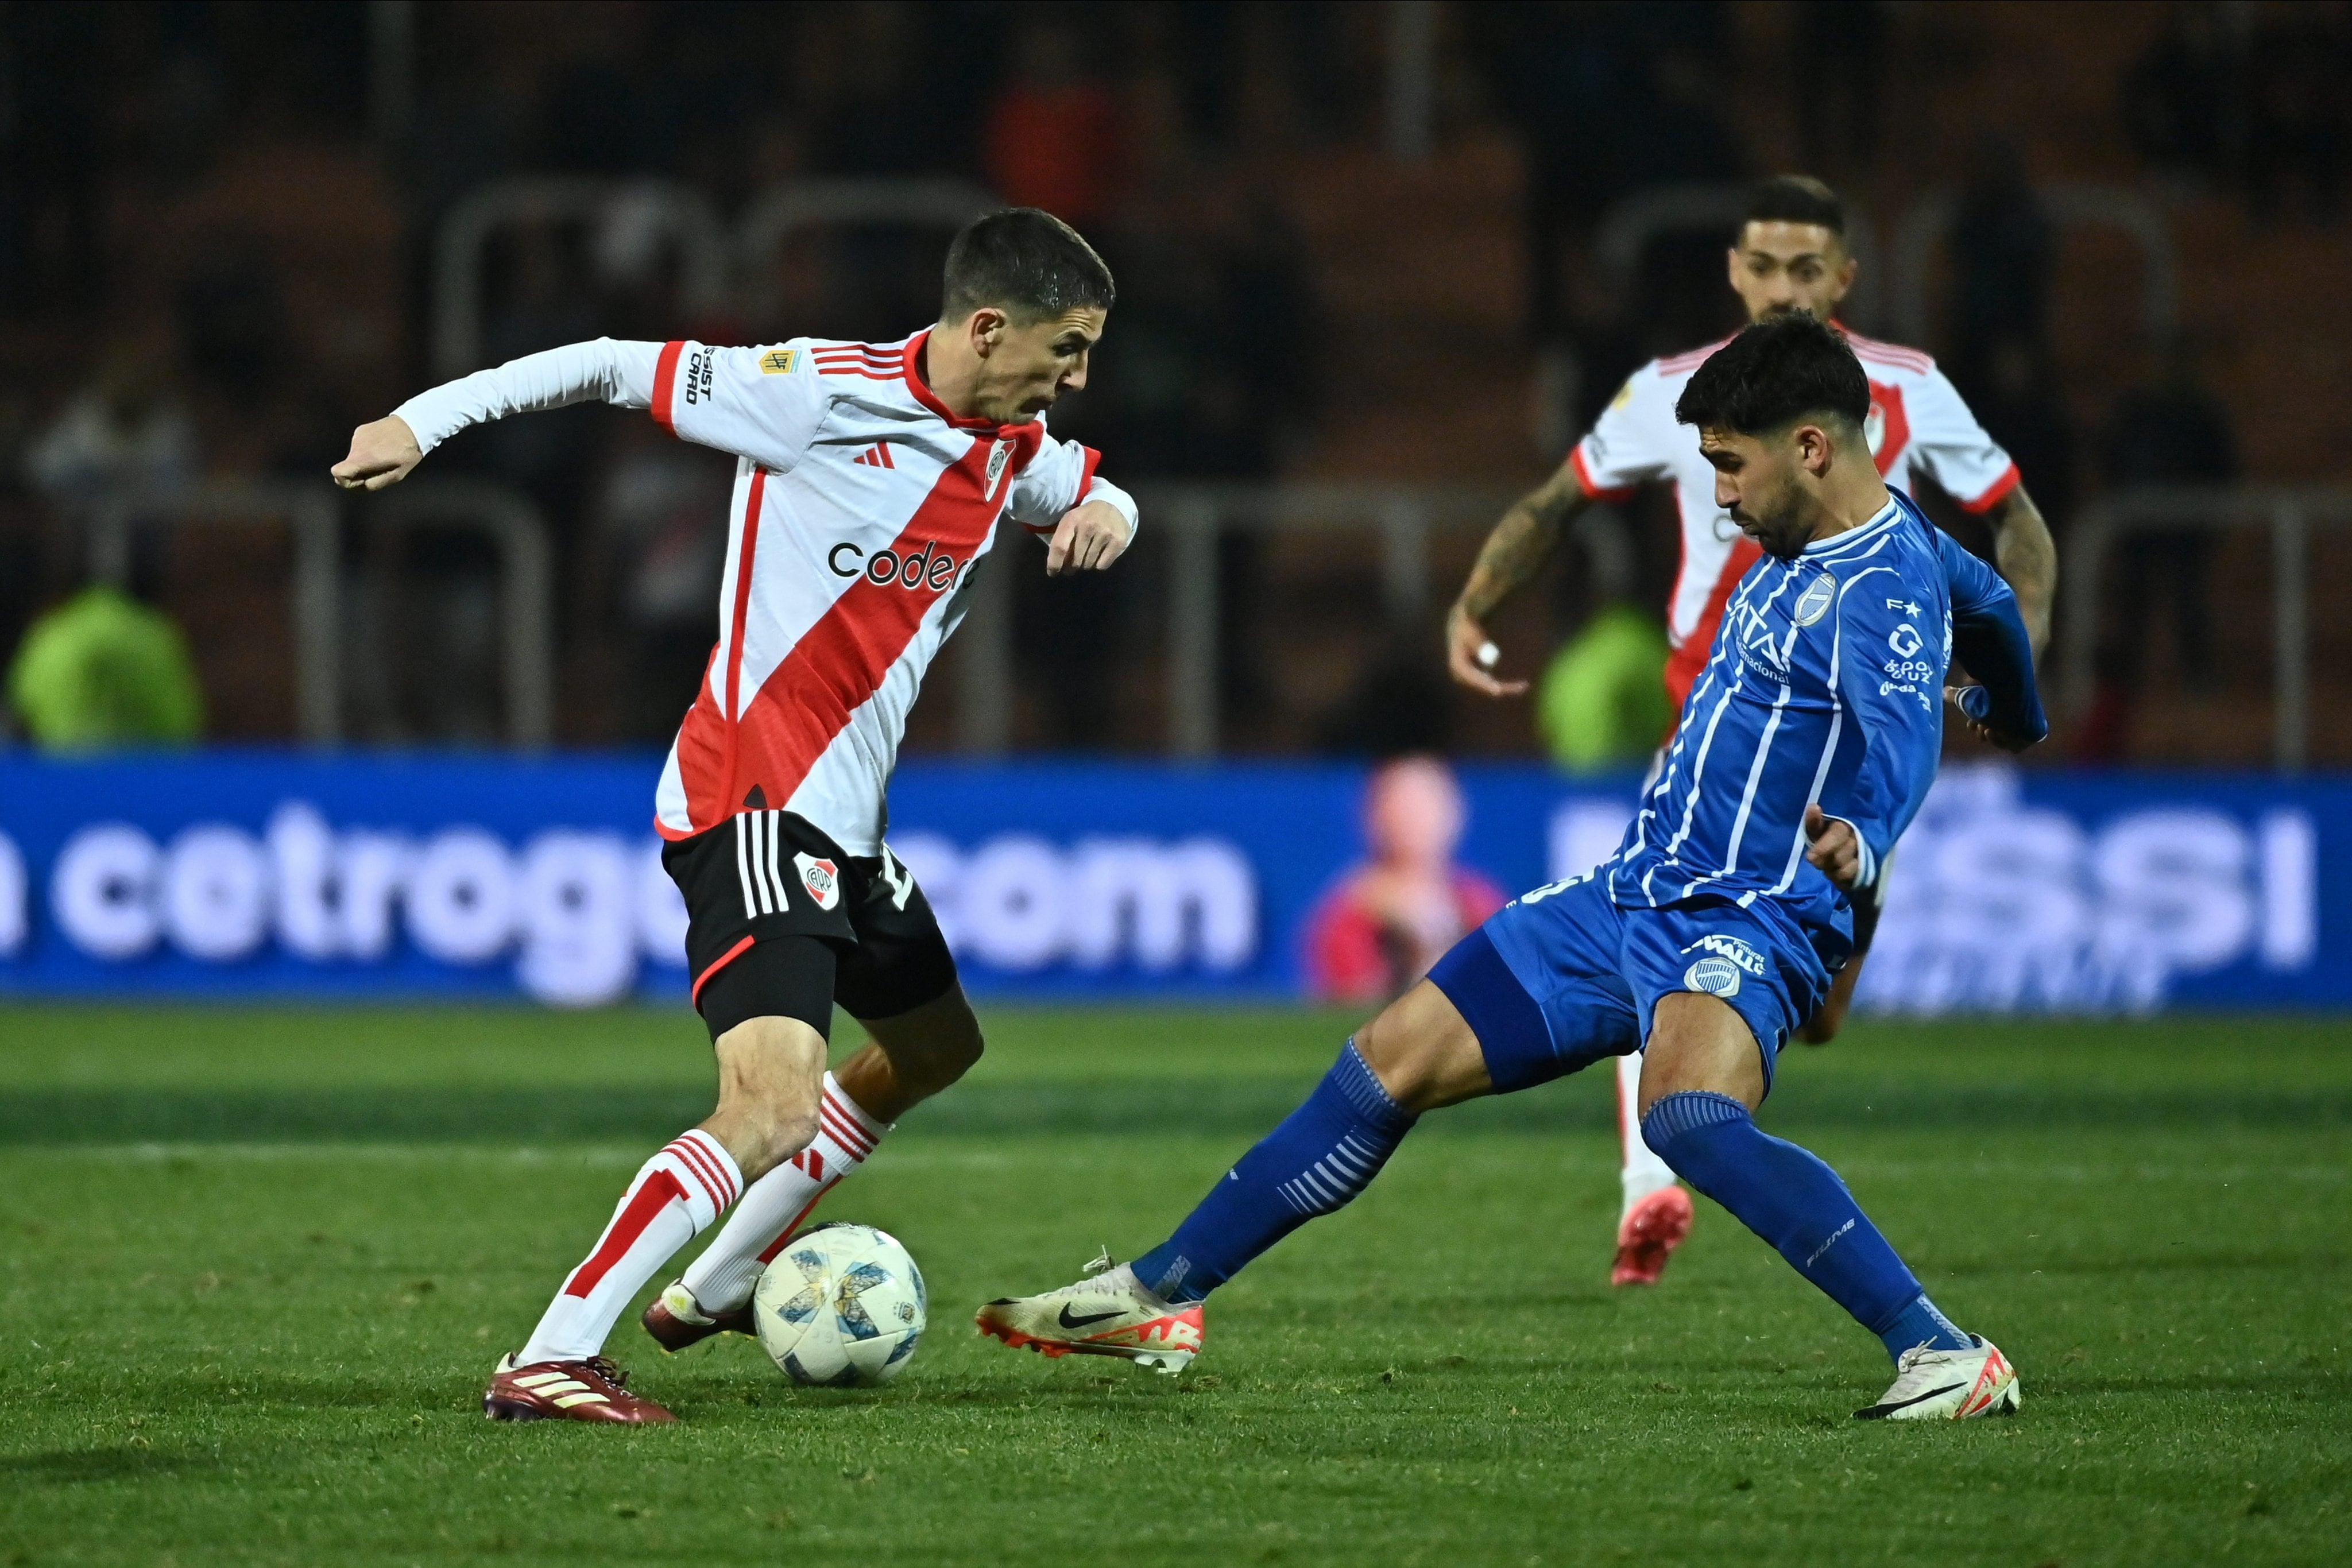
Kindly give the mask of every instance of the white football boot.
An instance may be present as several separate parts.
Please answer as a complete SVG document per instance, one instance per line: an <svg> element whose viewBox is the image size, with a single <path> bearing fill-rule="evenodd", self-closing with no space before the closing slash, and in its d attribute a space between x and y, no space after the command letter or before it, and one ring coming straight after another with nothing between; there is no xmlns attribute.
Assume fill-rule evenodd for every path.
<svg viewBox="0 0 2352 1568"><path fill-rule="evenodd" d="M1971 1335L1972 1348L1959 1351L1931 1350L1921 1345L1904 1352L1898 1360L1896 1379L1876 1405L1853 1412L1857 1419L1958 1419L2015 1413L2021 1406L2021 1387L2015 1372L1997 1346L1980 1336Z"/></svg>
<svg viewBox="0 0 2352 1568"><path fill-rule="evenodd" d="M1202 1347L1203 1316L1200 1302L1171 1303L1140 1284L1128 1264L1112 1265L1107 1250L1087 1266L1087 1279L1045 1294L992 1301L981 1307L975 1320L979 1331L1017 1349L1025 1346L1052 1358L1076 1354L1122 1357L1170 1375L1181 1374Z"/></svg>

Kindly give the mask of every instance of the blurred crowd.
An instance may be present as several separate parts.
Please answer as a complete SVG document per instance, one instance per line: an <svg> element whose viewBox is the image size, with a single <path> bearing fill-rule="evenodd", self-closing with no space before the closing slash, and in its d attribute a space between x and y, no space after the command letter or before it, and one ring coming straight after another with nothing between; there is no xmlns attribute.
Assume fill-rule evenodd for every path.
<svg viewBox="0 0 2352 1568"><path fill-rule="evenodd" d="M199 483L319 482L352 428L432 380L436 237L456 206L495 182L553 175L682 182L722 215L793 182L944 177L1050 209L1094 238L1118 277L1120 301L1094 385L1055 414L1056 428L1108 453L1121 479L1274 481L1313 465L1347 415L1325 372L1335 342L1381 330L1338 306L1304 225L1308 168L1381 143L1391 7L1327 4L14 5L0 10L0 647L18 665L45 614L79 613L51 641L46 681L104 682L55 651L138 637L190 704L116 702L121 713L170 709L179 735L276 739L296 734L294 682L278 640L289 551L267 528L142 523L137 502ZM1706 340L1732 319L1717 232L1663 235L1622 298L1595 292L1588 264L1600 217L1629 197L1770 172L1729 85L1763 68L1791 107L1802 158L1864 193L1879 189L1903 8L1879 3L1786 6L1788 53L1760 58L1730 6L1513 4L1442 7L1434 92L1444 135L1502 137L1524 169L1521 333L1549 412L1516 472L1554 458L1625 372L1649 355ZM460 438L432 466L513 486L545 517L554 549L559 740L644 745L666 738L698 678L710 637L729 470L597 407L509 422ZM1969 153L1935 348L2062 530L2084 494L2142 483L2222 482L2237 476L2230 415L2188 338L2142 345L2146 371L2087 423L2053 340L2058 237L2024 160L1990 128ZM941 233L857 223L797 237L763 260L761 304L697 302L646 204L499 230L481 270L480 356L492 361L597 334L749 340L789 333L888 340L930 319ZM2112 115L2150 179L2242 200L2266 223L2338 223L2348 97L2340 90L2347 47L2343 8L2180 5L2119 83ZM492 742L500 736L499 554L486 538L444 526L379 536L346 525L346 732L360 739ZM1014 643L1033 745L1096 747L1136 743L1111 723L1150 651L1149 569L1096 580L1019 576ZM1234 727L1272 749L1445 746L1452 700L1416 628L1381 664L1287 731ZM1220 548L1229 707L1265 700L1260 672L1283 608L1268 600L1267 545L1229 536ZM2135 599L2167 599L2177 664L2209 671L2203 538L2148 538L2124 570ZM1563 595L1558 631L1598 628L1613 669L1646 645L1672 556L1654 548L1614 601ZM2100 665L2116 716L2141 678L2136 632L2112 637ZM68 697L16 697L9 722L37 737Z"/></svg>

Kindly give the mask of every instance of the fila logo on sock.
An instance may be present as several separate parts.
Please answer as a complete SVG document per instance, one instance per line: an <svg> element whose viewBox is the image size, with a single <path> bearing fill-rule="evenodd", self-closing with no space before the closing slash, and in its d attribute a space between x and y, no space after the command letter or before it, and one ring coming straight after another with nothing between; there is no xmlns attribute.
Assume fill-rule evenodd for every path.
<svg viewBox="0 0 2352 1568"><path fill-rule="evenodd" d="M887 469L896 469L887 449L888 443L877 443L867 451L853 459L854 464Z"/></svg>
<svg viewBox="0 0 2352 1568"><path fill-rule="evenodd" d="M837 907L840 893L836 865L830 859L820 859L803 852L795 852L793 860L805 889L821 909L830 911Z"/></svg>

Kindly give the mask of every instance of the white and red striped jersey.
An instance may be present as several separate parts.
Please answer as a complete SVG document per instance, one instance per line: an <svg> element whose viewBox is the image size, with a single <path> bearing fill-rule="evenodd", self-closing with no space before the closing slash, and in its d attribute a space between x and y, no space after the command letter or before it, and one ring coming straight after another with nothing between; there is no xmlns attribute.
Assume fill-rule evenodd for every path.
<svg viewBox="0 0 2352 1568"><path fill-rule="evenodd" d="M1642 483L1664 479L1674 486L1681 527L1681 562L1666 610L1671 653L1665 674L1669 694L1678 710L1704 665L1728 594L1760 552L1714 500L1715 472L1700 452L1698 432L1677 422L1674 408L1692 373L1728 339L1680 355L1654 361L1633 374L1592 428L1570 453L1569 464L1584 493L1594 499L1623 500ZM1925 353L1848 333L1847 339L1864 367L1872 394L1866 434L1879 471L1889 485L1911 493L1921 476L1931 480L1970 512L1989 509L2016 486L2020 474L2009 456L1984 431L1946 376Z"/></svg>
<svg viewBox="0 0 2352 1568"><path fill-rule="evenodd" d="M803 339L760 348L595 341L530 356L436 389L397 410L425 450L478 420L592 398L643 408L676 435L738 455L716 648L656 786L656 829L673 840L706 830L747 809L790 809L855 856L879 854L886 819L885 790L923 674L965 611L971 572L1004 516L1040 534L1083 500L1106 500L1135 525L1134 501L1096 473L1098 453L1052 438L1042 417L1020 425L956 418L924 382L917 366L926 332L883 345Z"/></svg>

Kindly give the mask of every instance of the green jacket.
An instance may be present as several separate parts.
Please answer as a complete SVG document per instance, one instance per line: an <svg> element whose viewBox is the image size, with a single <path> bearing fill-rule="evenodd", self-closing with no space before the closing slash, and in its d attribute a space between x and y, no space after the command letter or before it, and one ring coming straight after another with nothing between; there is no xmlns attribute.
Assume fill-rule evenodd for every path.
<svg viewBox="0 0 2352 1568"><path fill-rule="evenodd" d="M1603 770L1646 758L1660 743L1675 717L1662 679L1669 648L1664 629L1654 618L1622 602L1602 610L1556 654L1542 676L1538 693L1537 724L1548 751L1559 767L1573 772Z"/></svg>
<svg viewBox="0 0 2352 1568"><path fill-rule="evenodd" d="M200 738L204 725L203 697L184 638L169 617L103 585L91 587L37 620L26 632L8 674L8 698L34 743L47 750L82 751L124 747L192 744Z"/></svg>

